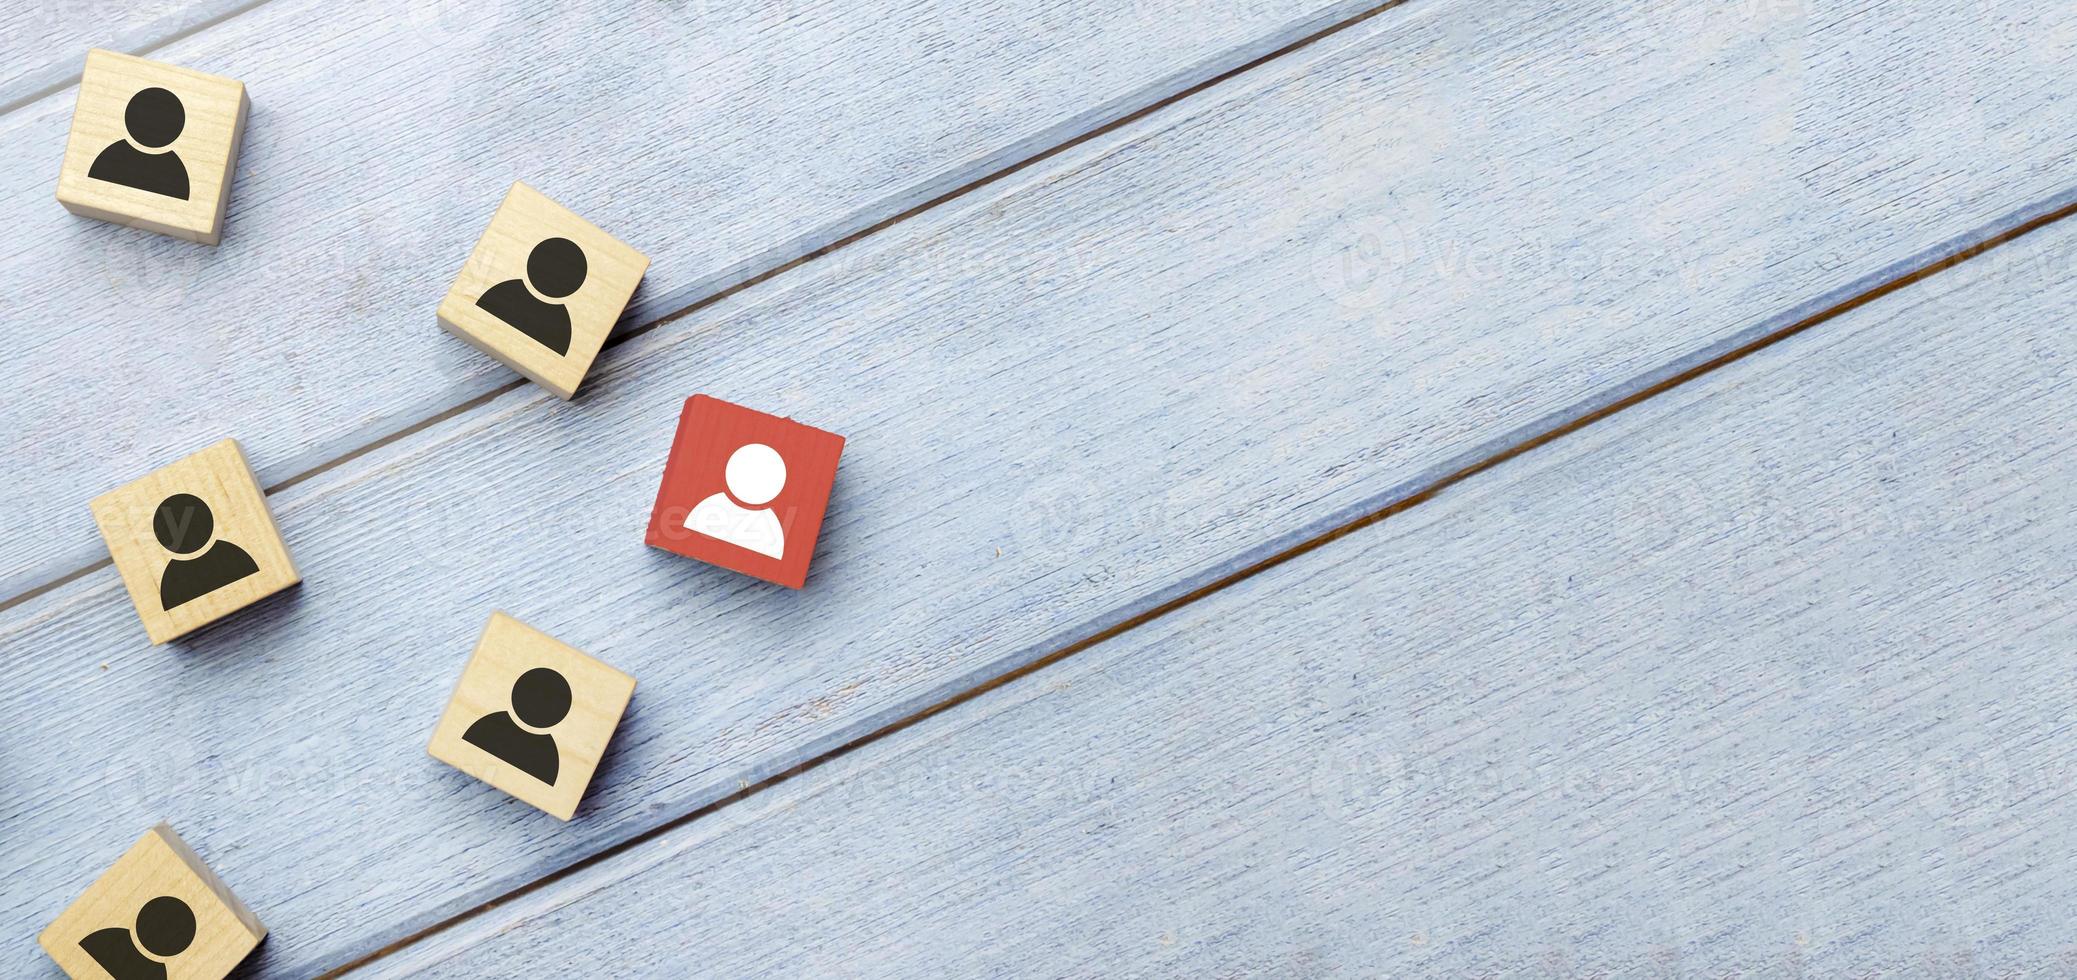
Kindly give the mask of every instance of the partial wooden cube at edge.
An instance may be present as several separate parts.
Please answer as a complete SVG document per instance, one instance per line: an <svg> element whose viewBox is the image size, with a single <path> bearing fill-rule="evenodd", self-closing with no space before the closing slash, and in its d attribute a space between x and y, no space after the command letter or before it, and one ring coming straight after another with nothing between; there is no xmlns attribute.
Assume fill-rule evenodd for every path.
<svg viewBox="0 0 2077 980"><path fill-rule="evenodd" d="M565 821L573 817L637 684L632 677L504 613L496 611L486 625L427 746L429 755Z"/></svg>
<svg viewBox="0 0 2077 980"><path fill-rule="evenodd" d="M650 264L649 258L523 183L514 183L438 309L440 325L564 399L573 397Z"/></svg>
<svg viewBox="0 0 2077 980"><path fill-rule="evenodd" d="M235 80L97 48L87 54L57 189L58 202L76 214L211 245L218 244L249 106L243 84Z"/></svg>
<svg viewBox="0 0 2077 980"><path fill-rule="evenodd" d="M261 490L236 440L226 439L92 500L91 510L152 644L161 644L213 622L301 581Z"/></svg>
<svg viewBox="0 0 2077 980"><path fill-rule="evenodd" d="M97 978L150 975L218 980L226 975L265 938L266 928L170 826L162 823L152 828L38 935L39 945L72 978Z"/></svg>

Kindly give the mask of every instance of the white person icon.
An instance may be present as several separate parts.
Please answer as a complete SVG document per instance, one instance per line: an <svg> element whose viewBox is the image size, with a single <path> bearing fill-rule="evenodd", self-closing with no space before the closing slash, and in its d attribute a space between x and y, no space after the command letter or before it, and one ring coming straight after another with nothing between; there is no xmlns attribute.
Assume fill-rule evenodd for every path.
<svg viewBox="0 0 2077 980"><path fill-rule="evenodd" d="M761 443L751 443L733 451L724 469L725 492L715 492L696 505L684 521L685 528L776 559L784 558L785 532L779 517L767 505L782 492L786 481L786 464L777 451Z"/></svg>

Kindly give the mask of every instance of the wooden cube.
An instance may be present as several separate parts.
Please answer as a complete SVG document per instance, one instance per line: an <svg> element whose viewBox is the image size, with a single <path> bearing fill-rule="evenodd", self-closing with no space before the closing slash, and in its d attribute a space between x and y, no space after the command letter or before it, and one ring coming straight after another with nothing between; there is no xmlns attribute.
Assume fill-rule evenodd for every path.
<svg viewBox="0 0 2077 980"><path fill-rule="evenodd" d="M428 754L567 822L573 816L636 687L633 678L499 611L488 622L433 734Z"/></svg>
<svg viewBox="0 0 2077 980"><path fill-rule="evenodd" d="M838 434L703 395L687 399L664 469L646 537L647 544L792 588L803 588L846 439Z"/></svg>
<svg viewBox="0 0 2077 980"><path fill-rule="evenodd" d="M238 81L98 48L87 55L58 184L57 200L77 214L211 245L218 244L249 104L242 84Z"/></svg>
<svg viewBox="0 0 2077 980"><path fill-rule="evenodd" d="M572 397L626 307L649 264L648 258L525 184L514 183L439 308L438 321L446 329L563 398Z"/></svg>
<svg viewBox="0 0 2077 980"><path fill-rule="evenodd" d="M92 500L92 512L153 645L161 644L221 618L301 580L277 530L263 494L236 440L226 439Z"/></svg>
<svg viewBox="0 0 2077 980"><path fill-rule="evenodd" d="M154 826L39 935L39 945L73 978L139 977L152 976L216 980L225 976L263 940L267 929L168 825Z"/></svg>

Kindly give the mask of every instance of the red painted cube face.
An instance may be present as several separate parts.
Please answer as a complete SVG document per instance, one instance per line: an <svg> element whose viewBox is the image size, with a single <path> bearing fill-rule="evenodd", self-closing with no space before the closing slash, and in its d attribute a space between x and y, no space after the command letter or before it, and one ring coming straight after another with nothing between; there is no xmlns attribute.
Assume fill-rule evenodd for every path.
<svg viewBox="0 0 2077 980"><path fill-rule="evenodd" d="M844 442L842 436L698 394L686 402L666 466L646 539L649 545L794 588L803 587Z"/></svg>

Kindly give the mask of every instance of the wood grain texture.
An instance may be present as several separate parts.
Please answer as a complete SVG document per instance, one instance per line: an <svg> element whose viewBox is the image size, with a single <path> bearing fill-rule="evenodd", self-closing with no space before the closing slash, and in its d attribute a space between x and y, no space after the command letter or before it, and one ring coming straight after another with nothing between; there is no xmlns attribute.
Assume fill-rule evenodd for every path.
<svg viewBox="0 0 2077 980"><path fill-rule="evenodd" d="M133 53L144 52L254 5L255 0L67 0L56 3L23 3L0 6L0 107L14 107L58 88L78 83L88 50L98 47Z"/></svg>
<svg viewBox="0 0 2077 980"><path fill-rule="evenodd" d="M141 948L169 966L170 975L221 980L264 939L267 929L173 828L161 822L153 827L86 887L78 899L38 935L38 941L56 966L80 980L99 980L116 972L103 966L96 954L121 953L125 944L133 955ZM171 898L175 910L184 910L188 929L185 943L179 937L181 930L145 930L145 906ZM88 937L112 928L129 934L89 945ZM159 933L160 948L139 940L139 933ZM177 923L181 911L155 911L149 918L171 915Z"/></svg>
<svg viewBox="0 0 2077 980"><path fill-rule="evenodd" d="M1408 511L498 908L366 970L372 976L666 975L767 976L2061 976L2074 952L2066 925L2077 896L2077 735L2070 727L2077 521L2077 224L2063 225L1980 258L1486 472Z"/></svg>
<svg viewBox="0 0 2077 980"><path fill-rule="evenodd" d="M0 204L12 226L0 250L0 288L10 295L15 389L0 405L17 479L0 488L0 506L18 529L0 541L0 598L86 568L101 557L76 500L225 435L245 441L264 485L273 486L510 383L511 374L434 326L434 312L504 189L523 179L655 261L627 319L646 323L1283 46L1366 6L1353 0L976 0L798 4L750 0L561 4L276 0L160 50L153 57L242 80L254 107L220 247L208 253L79 220L50 201L74 93L67 89L0 118Z"/></svg>
<svg viewBox="0 0 2077 980"><path fill-rule="evenodd" d="M565 821L574 814L636 687L636 679L501 612L494 612L466 663L428 744L427 754ZM490 751L493 747L472 737L485 719L519 720L527 729L512 725L504 731L523 734L529 729L546 729L551 755L546 773ZM559 709L535 696L533 708L521 707L518 682L531 671L551 670L563 685Z"/></svg>
<svg viewBox="0 0 2077 980"><path fill-rule="evenodd" d="M96 48L88 54L55 195L62 205L74 213L208 245L217 245L250 102L240 81ZM170 91L173 110L144 113L147 123L169 117L177 121L166 133L138 134L130 125L132 100L153 89L162 95ZM121 160L126 152L132 164L147 160L170 162L171 172L154 167L153 172L162 185L141 187L107 178L124 168L119 163L103 174L104 161Z"/></svg>
<svg viewBox="0 0 2077 980"><path fill-rule="evenodd" d="M89 508L146 635L155 646L206 626L300 582L301 578L237 440L225 439L91 500Z"/></svg>
<svg viewBox="0 0 2077 980"><path fill-rule="evenodd" d="M26 666L0 703L47 735L35 754L0 742L0 766L24 793L0 805L7 833L41 846L12 856L0 923L48 916L59 857L96 849L141 812L166 815L226 848L222 866L276 928L256 972L293 975L340 963L717 799L1423 488L1439 475L1670 373L2055 200L2077 175L2050 136L2077 107L2055 54L2012 42L2077 10L1951 11L1877 5L1811 16L1741 6L1640 28L1599 5L1547 6L1410 5L1343 32L615 349L573 403L519 389L284 491L275 502L307 587L245 613L169 656L140 656L111 576L94 574L0 615L0 642ZM644 548L641 535L681 399L701 391L826 425L850 437L809 588L795 594ZM573 823L558 824L425 759L415 736L447 695L454 657L498 607L642 679L643 686ZM1343 261L1377 254L1373 219L1386 215L1416 236L1382 289ZM1940 68L1970 108L1894 129L1936 97L1910 83Z"/></svg>
<svg viewBox="0 0 2077 980"><path fill-rule="evenodd" d="M630 301L651 261L645 255L521 182L513 183L438 308L437 321L445 329L561 397L571 398ZM526 296L554 297L553 307L564 313L560 332L523 332L484 305L495 289L516 287ZM567 282L534 283L537 270L555 275L554 264L536 270L534 255L552 238L577 249L576 275Z"/></svg>

